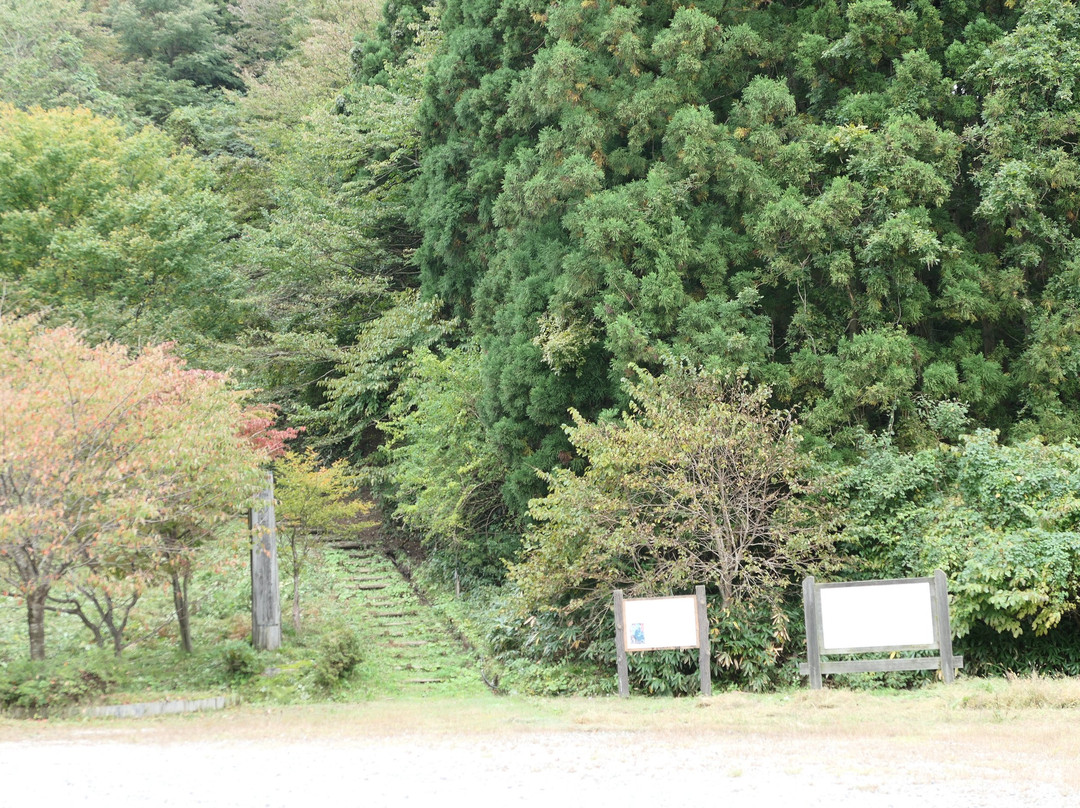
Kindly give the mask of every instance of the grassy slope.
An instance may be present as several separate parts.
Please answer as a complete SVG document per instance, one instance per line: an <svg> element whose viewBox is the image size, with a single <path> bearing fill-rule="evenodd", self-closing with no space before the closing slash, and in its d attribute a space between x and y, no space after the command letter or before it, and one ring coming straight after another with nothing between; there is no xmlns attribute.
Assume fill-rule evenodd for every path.
<svg viewBox="0 0 1080 808"><path fill-rule="evenodd" d="M138 605L127 636L132 645L116 660L108 649L95 648L88 633L74 617L50 613L47 620L47 642L51 666L93 669L115 682L104 700L118 702L199 696L232 691L246 701L284 703L331 700L348 701L414 694L466 696L484 692L474 657L462 647L437 611L422 606L411 588L384 557L362 562L337 550L325 549L310 564L301 583L303 619L300 633L294 632L290 618L291 581L282 572L283 646L280 651L255 655L252 677L231 676L224 662L224 652L250 637L250 580L244 552L233 545L208 550L207 563L192 585L194 654L180 653L167 590L148 591ZM359 637L362 661L337 687L327 689L314 682L314 669L326 637L344 626ZM25 611L15 599L0 599L0 675L24 662L27 657ZM388 582L383 590L365 591L359 577L381 574ZM407 618L379 619L378 612L409 612ZM398 605L391 607L372 605L387 599ZM441 679L431 683L411 683L409 679Z"/></svg>

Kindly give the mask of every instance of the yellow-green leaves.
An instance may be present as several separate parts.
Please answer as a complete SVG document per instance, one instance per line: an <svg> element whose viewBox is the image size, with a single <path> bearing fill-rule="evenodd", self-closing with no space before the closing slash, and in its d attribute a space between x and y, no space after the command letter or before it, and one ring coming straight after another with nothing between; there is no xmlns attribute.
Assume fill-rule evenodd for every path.
<svg viewBox="0 0 1080 808"><path fill-rule="evenodd" d="M118 338L128 342L229 335L236 327L235 278L226 263L232 226L224 203L211 191L212 176L188 152L174 152L168 137L150 128L128 136L119 124L84 110L22 111L0 104L0 208L0 275L8 284L8 294L26 309L48 308L63 319L86 317L93 336Z"/></svg>

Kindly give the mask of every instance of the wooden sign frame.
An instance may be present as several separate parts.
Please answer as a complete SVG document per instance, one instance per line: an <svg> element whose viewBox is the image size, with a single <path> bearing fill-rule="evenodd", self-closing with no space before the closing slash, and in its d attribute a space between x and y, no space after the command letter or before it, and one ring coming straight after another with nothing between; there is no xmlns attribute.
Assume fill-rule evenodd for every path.
<svg viewBox="0 0 1080 808"><path fill-rule="evenodd" d="M811 575L803 580L804 612L806 623L807 654L808 662L799 664L800 674L808 677L811 689L822 689L822 674L898 671L907 670L941 670L944 681L949 684L954 681L955 671L963 666L963 657L952 653L952 635L949 617L947 580L943 571L937 569L932 577L818 584ZM933 642L897 645L860 644L857 648L829 648L825 647L821 591L829 589L881 586L928 583L933 634ZM871 659L827 662L822 660L824 655L855 653L888 653L912 650L937 650L940 654L935 657Z"/></svg>
<svg viewBox="0 0 1080 808"><path fill-rule="evenodd" d="M626 603L634 600L624 598L622 590L614 590L613 599L615 622L617 664L619 683L619 697L629 698L628 653L652 650L699 648L701 696L711 696L711 671L710 667L711 647L705 590L704 585L697 585L693 596L675 596L681 598L693 597L696 605L696 619L697 639L695 644L642 648L634 648L629 645L626 621ZM672 598L650 598L641 600L669 600Z"/></svg>

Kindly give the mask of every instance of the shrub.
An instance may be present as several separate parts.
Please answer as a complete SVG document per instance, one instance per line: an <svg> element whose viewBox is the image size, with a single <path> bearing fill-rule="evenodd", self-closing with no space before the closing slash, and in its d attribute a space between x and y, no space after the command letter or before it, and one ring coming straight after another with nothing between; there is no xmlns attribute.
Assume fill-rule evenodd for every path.
<svg viewBox="0 0 1080 808"><path fill-rule="evenodd" d="M236 680L243 680L249 678L257 673L259 668L259 663L256 651L244 640L234 640L222 645L220 652L221 660L228 678Z"/></svg>
<svg viewBox="0 0 1080 808"><path fill-rule="evenodd" d="M323 688L330 689L342 680L362 660L359 639L353 632L345 628L338 628L323 637L319 645L314 667L315 682Z"/></svg>
<svg viewBox="0 0 1080 808"><path fill-rule="evenodd" d="M912 454L901 452L889 437L864 440L861 461L849 470L837 492L846 518L840 544L857 560L849 577L901 578L928 575L940 567L950 580L950 615L959 650L965 655L967 672L980 674L1037 669L1073 675L1080 670L1080 643L1076 639L1077 616L1080 612L1080 531L1080 446L1074 443L1045 444L1034 440L1004 446L994 431L978 430L953 446L942 444Z"/></svg>
<svg viewBox="0 0 1080 808"><path fill-rule="evenodd" d="M33 715L43 715L58 709L89 701L95 696L105 693L113 683L109 674L82 666L76 666L66 661L62 663L37 663L25 662L10 666L0 677L0 703L4 708L25 711Z"/></svg>

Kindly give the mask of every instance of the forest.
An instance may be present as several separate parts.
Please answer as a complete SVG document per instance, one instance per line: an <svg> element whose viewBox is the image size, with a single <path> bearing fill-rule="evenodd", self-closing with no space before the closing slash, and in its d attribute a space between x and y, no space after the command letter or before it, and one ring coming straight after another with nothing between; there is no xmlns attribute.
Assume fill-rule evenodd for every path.
<svg viewBox="0 0 1080 808"><path fill-rule="evenodd" d="M1080 675L1080 11L1071 0L429 0L0 0L0 588L8 605L0 664L10 683L54 659L46 628L66 614L86 642L122 656L138 631L160 628L191 653L189 585L217 580L245 550L234 519L273 467L292 553L282 585L300 638L302 581L327 563L310 536L371 530L412 551L418 581L449 598L488 675L528 692L612 692L615 653L612 589L643 597L707 590L715 686L763 691L796 685L803 646L802 577L844 581L948 575L954 633L969 676L1031 670ZM697 692L696 653L667 650L630 660L635 686L660 694ZM924 674L887 674L858 681L906 687L926 680ZM251 651L234 642L224 652L238 671Z"/></svg>

